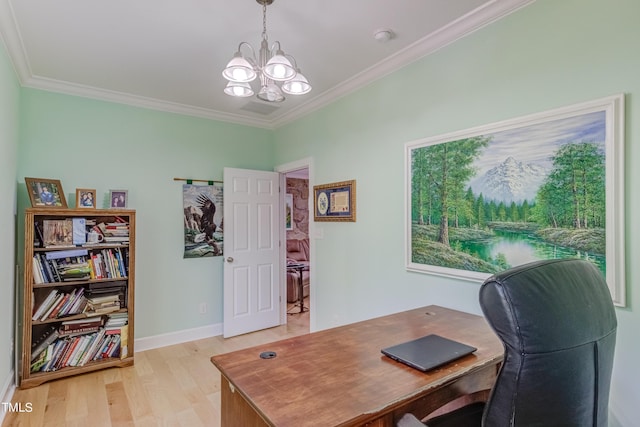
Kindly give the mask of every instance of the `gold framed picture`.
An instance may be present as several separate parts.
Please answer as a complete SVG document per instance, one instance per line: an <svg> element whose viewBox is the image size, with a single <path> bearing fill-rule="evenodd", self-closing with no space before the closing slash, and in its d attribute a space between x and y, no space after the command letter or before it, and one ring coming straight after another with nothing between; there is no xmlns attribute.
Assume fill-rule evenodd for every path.
<svg viewBox="0 0 640 427"><path fill-rule="evenodd" d="M356 222L356 206L355 202L356 194L356 180L351 180L314 186L314 221L341 221Z"/></svg>
<svg viewBox="0 0 640 427"><path fill-rule="evenodd" d="M31 204L32 207L51 207L66 208L68 207L66 201L60 180L54 179L33 178L25 177L25 181Z"/></svg>
<svg viewBox="0 0 640 427"><path fill-rule="evenodd" d="M96 209L96 190L94 189L76 188L76 208L87 208L92 209L90 208Z"/></svg>

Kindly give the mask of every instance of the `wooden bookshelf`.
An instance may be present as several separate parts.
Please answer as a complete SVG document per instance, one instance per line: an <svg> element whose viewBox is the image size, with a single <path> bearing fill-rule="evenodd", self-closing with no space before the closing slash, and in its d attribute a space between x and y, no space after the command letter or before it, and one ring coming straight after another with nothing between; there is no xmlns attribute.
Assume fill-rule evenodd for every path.
<svg viewBox="0 0 640 427"><path fill-rule="evenodd" d="M134 362L135 235L136 222L134 209L86 209L28 208L25 214L25 242L21 363L20 372L20 388L29 388L53 380L112 367L132 366ZM83 348L78 344L80 352L75 360L84 362L75 366L49 366L47 371L32 370L32 343L43 337L48 330L62 328L63 322L101 316L105 321L109 316L125 315L128 319L126 339L126 355L122 355L121 341L125 334L109 334L114 343L108 352L100 352L100 344L96 338L93 350L97 356L95 360L91 357L81 358ZM88 225L84 225L84 233L91 231L95 225L101 224L105 226L119 222L128 225L128 241L119 241L92 243L67 242L56 245L47 245L43 236L43 226L45 219L50 225L55 220L72 220L84 218ZM109 294L109 289L118 289L118 309L111 307L112 312L105 314L84 313L73 310L61 316L34 319L37 310L52 291L75 296L89 297ZM61 278L59 265L68 266L72 263L83 265L78 277L73 276ZM47 261L73 250L85 254L61 259L60 264L54 264ZM96 332L88 332L75 335L90 343ZM84 353L90 353L91 345L85 344ZM76 236L80 235L80 227L76 224ZM103 230L103 234L109 236L112 232ZM100 289L105 287L107 291L100 295ZM78 307L83 307L84 301L79 301ZM37 369L43 369L47 365L43 365Z"/></svg>

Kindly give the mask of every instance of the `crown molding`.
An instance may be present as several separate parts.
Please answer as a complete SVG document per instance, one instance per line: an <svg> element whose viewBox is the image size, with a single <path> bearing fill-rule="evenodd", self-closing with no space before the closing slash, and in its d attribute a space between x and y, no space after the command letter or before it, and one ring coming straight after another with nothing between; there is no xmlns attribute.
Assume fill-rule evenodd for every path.
<svg viewBox="0 0 640 427"><path fill-rule="evenodd" d="M494 0L480 7L442 28L417 41L329 90L313 98L294 109L269 119L256 118L171 102L92 87L33 75L16 23L10 0L0 0L0 33L22 86L150 109L172 113L209 119L272 130L292 122L317 110L361 88L486 26L536 1L537 0Z"/></svg>
<svg viewBox="0 0 640 427"><path fill-rule="evenodd" d="M235 114L222 112L210 109L130 94L62 81L35 76L37 77L30 77L24 82L23 86L47 91L117 103L138 107L160 111L233 123L243 125L268 129L275 129L269 120L255 118L251 118Z"/></svg>

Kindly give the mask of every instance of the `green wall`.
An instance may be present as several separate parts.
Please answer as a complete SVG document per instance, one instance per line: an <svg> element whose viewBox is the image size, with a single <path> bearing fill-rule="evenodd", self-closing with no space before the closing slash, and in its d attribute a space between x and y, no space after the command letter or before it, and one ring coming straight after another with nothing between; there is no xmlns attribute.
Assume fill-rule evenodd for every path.
<svg viewBox="0 0 640 427"><path fill-rule="evenodd" d="M241 168L273 170L273 150L270 132L253 128L29 89L23 89L21 99L18 180L19 213L29 203L23 177L60 178L69 206L75 206L75 188L95 188L104 207L108 206L105 197L110 189L128 189L129 207L137 210L136 284L135 313L137 339L222 323L222 257L183 260L183 239L182 182L174 181L173 177L222 180L224 166ZM204 301L209 307L207 314L200 314L197 307Z"/></svg>
<svg viewBox="0 0 640 427"><path fill-rule="evenodd" d="M465 129L621 93L626 93L626 243L628 308L618 309L619 331L611 398L612 425L634 425L639 417L640 387L640 369L636 361L640 348L636 333L640 326L640 294L631 285L640 282L640 267L638 263L640 236L635 214L640 208L640 198L634 186L640 185L640 153L636 139L640 132L640 58L638 54L640 3L636 0L539 0L531 5L321 110L276 131L276 164L283 164L309 155L314 158L315 184L352 179L357 179L357 223L315 223L316 233L324 236L315 240L316 275L313 287L317 325L320 329L427 304L436 304L479 313L477 300L478 284L407 272L404 267L404 225L405 211L404 144L409 141Z"/></svg>
<svg viewBox="0 0 640 427"><path fill-rule="evenodd" d="M15 226L16 188L15 183L18 141L18 117L20 88L4 45L0 38L0 193L2 201L0 205L0 258L0 401L4 401L4 391L10 386L12 379L11 374L13 367L13 354L11 350L14 334L14 277L15 255Z"/></svg>

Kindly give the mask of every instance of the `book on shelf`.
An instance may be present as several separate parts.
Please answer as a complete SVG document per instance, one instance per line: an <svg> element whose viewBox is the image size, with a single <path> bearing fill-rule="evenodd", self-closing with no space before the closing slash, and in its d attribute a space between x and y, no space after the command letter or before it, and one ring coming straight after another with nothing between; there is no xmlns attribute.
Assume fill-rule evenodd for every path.
<svg viewBox="0 0 640 427"><path fill-rule="evenodd" d="M93 336L91 341L87 349L78 362L79 366L83 366L89 361L93 360L93 358L100 344L104 338L104 330L100 330Z"/></svg>
<svg viewBox="0 0 640 427"><path fill-rule="evenodd" d="M32 268L32 272L35 285L36 284L46 283L41 267L39 258L36 256L33 257Z"/></svg>
<svg viewBox="0 0 640 427"><path fill-rule="evenodd" d="M86 243L86 218L77 217L72 219L72 236L73 236L72 240L74 245L81 245Z"/></svg>
<svg viewBox="0 0 640 427"><path fill-rule="evenodd" d="M53 302L49 306L40 318L41 321L44 321L49 318L50 314L54 310L64 297L66 295L62 292L59 292Z"/></svg>
<svg viewBox="0 0 640 427"><path fill-rule="evenodd" d="M43 222L43 231L44 245L45 247L66 246L73 247L73 224L71 219L45 219Z"/></svg>
<svg viewBox="0 0 640 427"><path fill-rule="evenodd" d="M70 294L66 293L62 294L62 298L60 298L58 303L56 304L54 308L49 314L47 317L48 318L54 319L58 317L58 314L62 307L66 304L70 297Z"/></svg>
<svg viewBox="0 0 640 427"><path fill-rule="evenodd" d="M58 271L63 281L73 281L90 280L91 276L91 267L86 261L81 263L67 264L61 266Z"/></svg>
<svg viewBox="0 0 640 427"><path fill-rule="evenodd" d="M37 309L33 312L32 316L32 320L36 320L41 317L44 313L44 311L48 309L51 304L52 304L58 293L57 289L52 289L49 293L45 298L39 305Z"/></svg>
<svg viewBox="0 0 640 427"><path fill-rule="evenodd" d="M129 236L104 236L104 241L110 243L128 243L129 241Z"/></svg>
<svg viewBox="0 0 640 427"><path fill-rule="evenodd" d="M68 362L68 366L81 366L80 361L82 357L87 350L90 345L95 338L95 336L90 334L85 334L79 338L79 343L75 350L70 357Z"/></svg>
<svg viewBox="0 0 640 427"><path fill-rule="evenodd" d="M89 254L88 249L82 248L76 248L74 249L63 250L55 251L49 251L45 252L47 259L61 259L86 256Z"/></svg>
<svg viewBox="0 0 640 427"><path fill-rule="evenodd" d="M52 357L54 344L52 343L43 351L39 354L37 358L31 362L30 368L31 372L35 372L41 369L46 363L50 361Z"/></svg>
<svg viewBox="0 0 640 427"><path fill-rule="evenodd" d="M82 341L82 337L67 338L70 339L70 343L60 363L59 368L63 368L64 367L69 366L69 361L71 357L79 346Z"/></svg>
<svg viewBox="0 0 640 427"><path fill-rule="evenodd" d="M110 335L106 346L102 348L102 353L100 358L107 358L114 357L118 352L120 348L120 344L121 336L119 335Z"/></svg>
<svg viewBox="0 0 640 427"><path fill-rule="evenodd" d="M35 222L34 225L35 231L34 240L38 241L39 242L38 247L44 247L44 242L45 242L41 226L38 222Z"/></svg>
<svg viewBox="0 0 640 427"><path fill-rule="evenodd" d="M128 325L124 325L121 327L120 338L120 358L123 359L127 357L128 355Z"/></svg>
<svg viewBox="0 0 640 427"><path fill-rule="evenodd" d="M72 331L77 330L82 328L93 327L97 326L98 328L104 324L104 320L101 315L92 317L62 321L60 329L62 331Z"/></svg>
<svg viewBox="0 0 640 427"><path fill-rule="evenodd" d="M55 365L65 347L67 342L64 340L57 340L54 344L51 350L51 356L45 365L40 368L40 371L50 371L54 370Z"/></svg>
<svg viewBox="0 0 640 427"><path fill-rule="evenodd" d="M73 329L71 330L59 331L59 336L62 337L72 337L85 335L91 333L97 332L100 330L100 326L94 326L92 327L86 327Z"/></svg>
<svg viewBox="0 0 640 427"><path fill-rule="evenodd" d="M58 338L58 333L57 329L55 325L51 325L40 335L38 339L32 340L31 351L31 362L34 362L39 355L52 343Z"/></svg>

